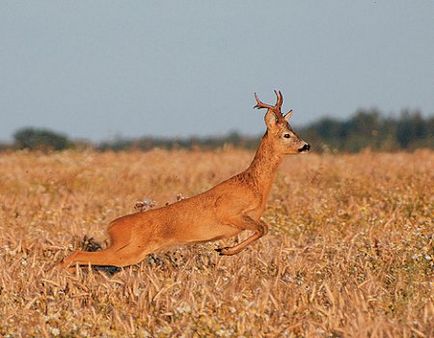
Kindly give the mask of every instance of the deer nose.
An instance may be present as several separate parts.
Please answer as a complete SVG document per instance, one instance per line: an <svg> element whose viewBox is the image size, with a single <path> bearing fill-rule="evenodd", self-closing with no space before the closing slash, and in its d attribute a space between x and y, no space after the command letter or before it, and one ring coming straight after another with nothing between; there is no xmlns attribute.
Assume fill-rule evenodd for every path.
<svg viewBox="0 0 434 338"><path fill-rule="evenodd" d="M302 147L298 149L298 152L306 152L310 150L310 145L307 143L305 143Z"/></svg>

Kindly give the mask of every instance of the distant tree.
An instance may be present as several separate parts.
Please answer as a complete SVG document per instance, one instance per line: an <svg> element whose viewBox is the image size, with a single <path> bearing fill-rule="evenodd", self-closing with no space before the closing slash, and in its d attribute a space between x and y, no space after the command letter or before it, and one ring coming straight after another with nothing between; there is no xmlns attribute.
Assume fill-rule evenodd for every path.
<svg viewBox="0 0 434 338"><path fill-rule="evenodd" d="M368 147L374 148L378 148L380 141L382 135L378 135L381 133L381 126L380 115L378 111L374 109L370 110L360 110L352 117L347 121L343 122L341 129L342 129L342 135L345 135L344 142L342 145L342 149L352 152L356 152Z"/></svg>
<svg viewBox="0 0 434 338"><path fill-rule="evenodd" d="M412 112L406 110L401 113L401 117L397 124L396 137L400 147L405 149L410 148L411 144L416 141L426 138L428 135L428 126L418 111Z"/></svg>
<svg viewBox="0 0 434 338"><path fill-rule="evenodd" d="M41 150L62 150L67 148L71 146L71 143L65 135L54 132L46 129L34 128L22 128L17 131L14 135L14 146L20 149Z"/></svg>
<svg viewBox="0 0 434 338"><path fill-rule="evenodd" d="M326 117L321 119L312 125L313 128L316 129L318 136L325 139L331 139L335 138L341 134L341 127L342 123L339 121L333 118Z"/></svg>

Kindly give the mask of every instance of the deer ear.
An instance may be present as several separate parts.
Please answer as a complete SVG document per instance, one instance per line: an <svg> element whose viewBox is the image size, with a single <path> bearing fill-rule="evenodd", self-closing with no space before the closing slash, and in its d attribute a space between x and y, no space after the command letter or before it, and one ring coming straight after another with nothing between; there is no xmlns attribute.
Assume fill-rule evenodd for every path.
<svg viewBox="0 0 434 338"><path fill-rule="evenodd" d="M293 113L293 112L292 108L291 110L287 112L284 116L284 118L288 123L289 121L289 120L291 117Z"/></svg>
<svg viewBox="0 0 434 338"><path fill-rule="evenodd" d="M264 118L267 128L271 128L275 127L278 121L276 116L274 112L273 111L269 109L266 114Z"/></svg>

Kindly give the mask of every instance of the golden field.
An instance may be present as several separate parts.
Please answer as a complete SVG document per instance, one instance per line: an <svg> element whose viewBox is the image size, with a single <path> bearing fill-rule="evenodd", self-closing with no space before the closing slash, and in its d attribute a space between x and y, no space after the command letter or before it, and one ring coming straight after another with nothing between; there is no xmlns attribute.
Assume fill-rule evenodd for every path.
<svg viewBox="0 0 434 338"><path fill-rule="evenodd" d="M433 222L434 152L426 150L409 153L362 153L355 155L312 154L288 157L280 168L263 218L271 227L269 234L238 255L222 258L213 250L225 243L215 242L180 248L151 255L139 265L126 268L114 275L85 268L74 273L52 269L53 265L73 250L82 247L85 234L105 246L105 230L109 220L134 211L134 203L145 198L155 200L158 206L174 202L178 193L188 197L202 191L246 168L254 153L229 148L216 151L164 151L108 153L70 151L50 154L21 152L0 154L0 336L9 337L31 336L90 337L432 337L434 333L433 279L434 275Z"/></svg>

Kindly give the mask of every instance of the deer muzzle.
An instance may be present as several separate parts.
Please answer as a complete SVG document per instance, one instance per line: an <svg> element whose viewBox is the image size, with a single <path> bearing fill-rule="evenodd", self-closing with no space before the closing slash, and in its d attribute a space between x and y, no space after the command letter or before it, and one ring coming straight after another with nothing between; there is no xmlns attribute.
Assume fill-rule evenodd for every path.
<svg viewBox="0 0 434 338"><path fill-rule="evenodd" d="M310 151L310 145L307 143L306 142L303 146L298 149L298 152L301 153Z"/></svg>

